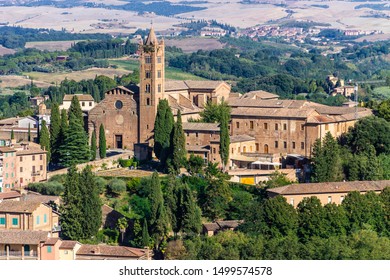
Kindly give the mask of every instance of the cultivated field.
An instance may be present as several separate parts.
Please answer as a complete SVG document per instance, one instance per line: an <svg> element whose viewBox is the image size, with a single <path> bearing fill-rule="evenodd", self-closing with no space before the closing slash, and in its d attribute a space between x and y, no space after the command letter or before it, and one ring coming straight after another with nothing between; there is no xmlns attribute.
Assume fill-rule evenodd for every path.
<svg viewBox="0 0 390 280"><path fill-rule="evenodd" d="M33 48L44 51L46 50L49 51L65 51L67 50L74 44L81 41L82 40L76 40L74 41L56 41L36 42L27 42L25 47L28 48Z"/></svg>
<svg viewBox="0 0 390 280"><path fill-rule="evenodd" d="M165 45L168 46L174 46L182 49L184 53L188 53L195 52L201 49L202 50L211 50L224 48L222 47L225 46L216 39L208 38L187 38L183 39L169 39L165 40Z"/></svg>
<svg viewBox="0 0 390 280"><path fill-rule="evenodd" d="M15 50L6 48L1 45L0 46L0 56L6 55L7 54L11 54L15 53Z"/></svg>
<svg viewBox="0 0 390 280"><path fill-rule="evenodd" d="M113 169L101 171L99 171L95 174L98 176L107 177L145 177L150 176L154 173L152 171L138 170L131 170L128 168L120 168L116 169Z"/></svg>
<svg viewBox="0 0 390 280"><path fill-rule="evenodd" d="M26 86L31 84L31 80L29 77L25 76L9 75L5 75L7 76L0 76L0 88L14 88ZM49 85L51 84L43 81L35 81L34 79L34 84L39 87L43 88L51 86Z"/></svg>
<svg viewBox="0 0 390 280"><path fill-rule="evenodd" d="M69 80L80 81L84 79L94 79L96 75L104 75L109 77L114 78L114 76L121 76L130 72L122 69L102 68L91 68L89 69L80 71L76 71L68 73L49 73L33 72L23 73L33 79L35 84L35 81L39 81L51 84L59 83L67 78Z"/></svg>

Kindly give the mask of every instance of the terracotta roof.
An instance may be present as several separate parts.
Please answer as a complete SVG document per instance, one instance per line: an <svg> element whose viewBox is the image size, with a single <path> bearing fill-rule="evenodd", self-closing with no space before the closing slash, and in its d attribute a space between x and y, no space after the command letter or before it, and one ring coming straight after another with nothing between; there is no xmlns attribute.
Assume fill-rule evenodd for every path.
<svg viewBox="0 0 390 280"><path fill-rule="evenodd" d="M219 221L215 222L223 229L228 228L233 228L233 229L237 227L242 223L244 222L241 220L227 220L225 221Z"/></svg>
<svg viewBox="0 0 390 280"><path fill-rule="evenodd" d="M25 201L29 201L45 203L46 204L50 202L51 201L55 202L60 200L60 196L45 195L30 193L29 191L29 193L25 195L24 194L22 199Z"/></svg>
<svg viewBox="0 0 390 280"><path fill-rule="evenodd" d="M7 200L0 203L0 212L4 212L23 213L31 213L37 209L40 205L42 203L35 201L17 201Z"/></svg>
<svg viewBox="0 0 390 280"><path fill-rule="evenodd" d="M79 244L79 242L70 240L63 240L60 245L59 249L65 249L63 250L69 249L67 250L75 249L73 248L77 245L75 244Z"/></svg>
<svg viewBox="0 0 390 280"><path fill-rule="evenodd" d="M102 225L107 228L115 229L117 225L117 222L120 218L125 217L122 214L105 204L103 204L101 208L102 210Z"/></svg>
<svg viewBox="0 0 390 280"><path fill-rule="evenodd" d="M16 154L17 156L24 155L41 154L44 154L48 152L41 149L28 149L26 150L22 150L16 151Z"/></svg>
<svg viewBox="0 0 390 280"><path fill-rule="evenodd" d="M47 240L48 238L49 233L45 231L41 231L21 230L0 230L0 244L24 244L33 245L38 244Z"/></svg>
<svg viewBox="0 0 390 280"><path fill-rule="evenodd" d="M99 256L116 257L120 257L139 258L145 255L146 255L146 250L136 248L121 246L98 245L95 245L83 244L77 252L76 255L92 255Z"/></svg>
<svg viewBox="0 0 390 280"><path fill-rule="evenodd" d="M11 118L8 118L0 120L0 125L16 125L18 122L19 118L15 117Z"/></svg>
<svg viewBox="0 0 390 280"><path fill-rule="evenodd" d="M244 116L267 117L275 118L276 117L282 118L286 117L295 118L306 118L316 110L312 109L301 109L279 108L251 108L249 111L248 108L244 108L240 107L242 108L232 108L231 114L232 118L233 116L237 117ZM250 101L256 101L254 100L247 100Z"/></svg>
<svg viewBox="0 0 390 280"><path fill-rule="evenodd" d="M240 99L276 99L274 98L278 99L280 97L276 94L274 94L266 91L260 90L256 91L251 91L240 96Z"/></svg>
<svg viewBox="0 0 390 280"><path fill-rule="evenodd" d="M93 95L87 94L66 94L63 99L63 101L71 101L73 97L73 96L77 96L78 100L81 101L94 101L93 97L91 96Z"/></svg>
<svg viewBox="0 0 390 280"><path fill-rule="evenodd" d="M17 198L21 197L21 194L19 192L15 191L10 191L8 192L4 192L0 193L0 200L6 199L10 199Z"/></svg>
<svg viewBox="0 0 390 280"><path fill-rule="evenodd" d="M12 148L8 147L0 147L0 151L1 153L16 152L16 150Z"/></svg>
<svg viewBox="0 0 390 280"><path fill-rule="evenodd" d="M242 135L238 135L230 136L230 143L235 143L242 142L251 141L255 140L255 138L251 136L244 134Z"/></svg>
<svg viewBox="0 0 390 280"><path fill-rule="evenodd" d="M249 107L270 108L290 108L290 109L294 108L298 109L303 107L306 106L311 106L316 103L311 102L304 100L268 100L256 99L234 98L236 99L228 100L228 104L233 107Z"/></svg>
<svg viewBox="0 0 390 280"><path fill-rule="evenodd" d="M213 90L215 89L222 84L226 82L220 81L216 81L204 80L200 81L190 80L186 80L185 82L190 89L198 89Z"/></svg>
<svg viewBox="0 0 390 280"><path fill-rule="evenodd" d="M189 152L209 152L210 150L207 146L191 145L186 145L186 150Z"/></svg>
<svg viewBox="0 0 390 280"><path fill-rule="evenodd" d="M268 192L283 195L304 194L309 195L309 194L332 193L342 193L356 191L362 192L373 191L381 191L386 187L390 186L390 180L384 180L380 181L363 181L341 182L331 182L315 183L293 184L281 187L266 190Z"/></svg>
<svg viewBox="0 0 390 280"><path fill-rule="evenodd" d="M165 91L173 91L184 90L188 90L188 86L187 85L184 81L171 80L167 80L165 81L165 85L164 87Z"/></svg>
<svg viewBox="0 0 390 280"><path fill-rule="evenodd" d="M58 238L48 238L44 244L45 245L52 246L56 244L60 239L61 238L56 237Z"/></svg>
<svg viewBox="0 0 390 280"><path fill-rule="evenodd" d="M209 123L191 122L183 122L183 130L200 131L220 131L219 124L215 123Z"/></svg>
<svg viewBox="0 0 390 280"><path fill-rule="evenodd" d="M204 223L203 226L207 231L214 231L212 232L219 230L220 228L218 224L216 223Z"/></svg>

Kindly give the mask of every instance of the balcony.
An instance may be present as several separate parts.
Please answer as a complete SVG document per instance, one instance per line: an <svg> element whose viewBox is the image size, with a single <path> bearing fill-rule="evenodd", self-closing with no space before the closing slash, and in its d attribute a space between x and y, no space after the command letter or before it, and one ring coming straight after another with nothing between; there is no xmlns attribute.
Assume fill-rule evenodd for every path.
<svg viewBox="0 0 390 280"><path fill-rule="evenodd" d="M33 172L32 171L31 176L40 176L41 175L40 171L34 171L36 172Z"/></svg>
<svg viewBox="0 0 390 280"><path fill-rule="evenodd" d="M38 255L36 251L32 252L33 251L24 253L24 257L22 257L22 251L9 251L7 257L7 251L0 251L0 260L38 260Z"/></svg>

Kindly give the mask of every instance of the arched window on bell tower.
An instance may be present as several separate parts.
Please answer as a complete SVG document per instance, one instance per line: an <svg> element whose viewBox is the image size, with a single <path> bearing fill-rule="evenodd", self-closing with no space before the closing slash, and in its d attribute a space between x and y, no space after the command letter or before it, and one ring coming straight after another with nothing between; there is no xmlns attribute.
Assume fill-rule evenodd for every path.
<svg viewBox="0 0 390 280"><path fill-rule="evenodd" d="M151 91L151 85L150 84L146 84L145 89L145 93L150 93Z"/></svg>

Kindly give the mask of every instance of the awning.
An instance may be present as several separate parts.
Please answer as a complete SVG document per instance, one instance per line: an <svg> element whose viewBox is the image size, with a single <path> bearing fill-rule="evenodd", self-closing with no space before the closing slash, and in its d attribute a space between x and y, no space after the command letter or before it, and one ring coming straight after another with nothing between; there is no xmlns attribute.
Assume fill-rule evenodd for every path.
<svg viewBox="0 0 390 280"><path fill-rule="evenodd" d="M281 163L273 162L268 162L257 161L250 163L253 165L265 165L278 166L282 165Z"/></svg>

